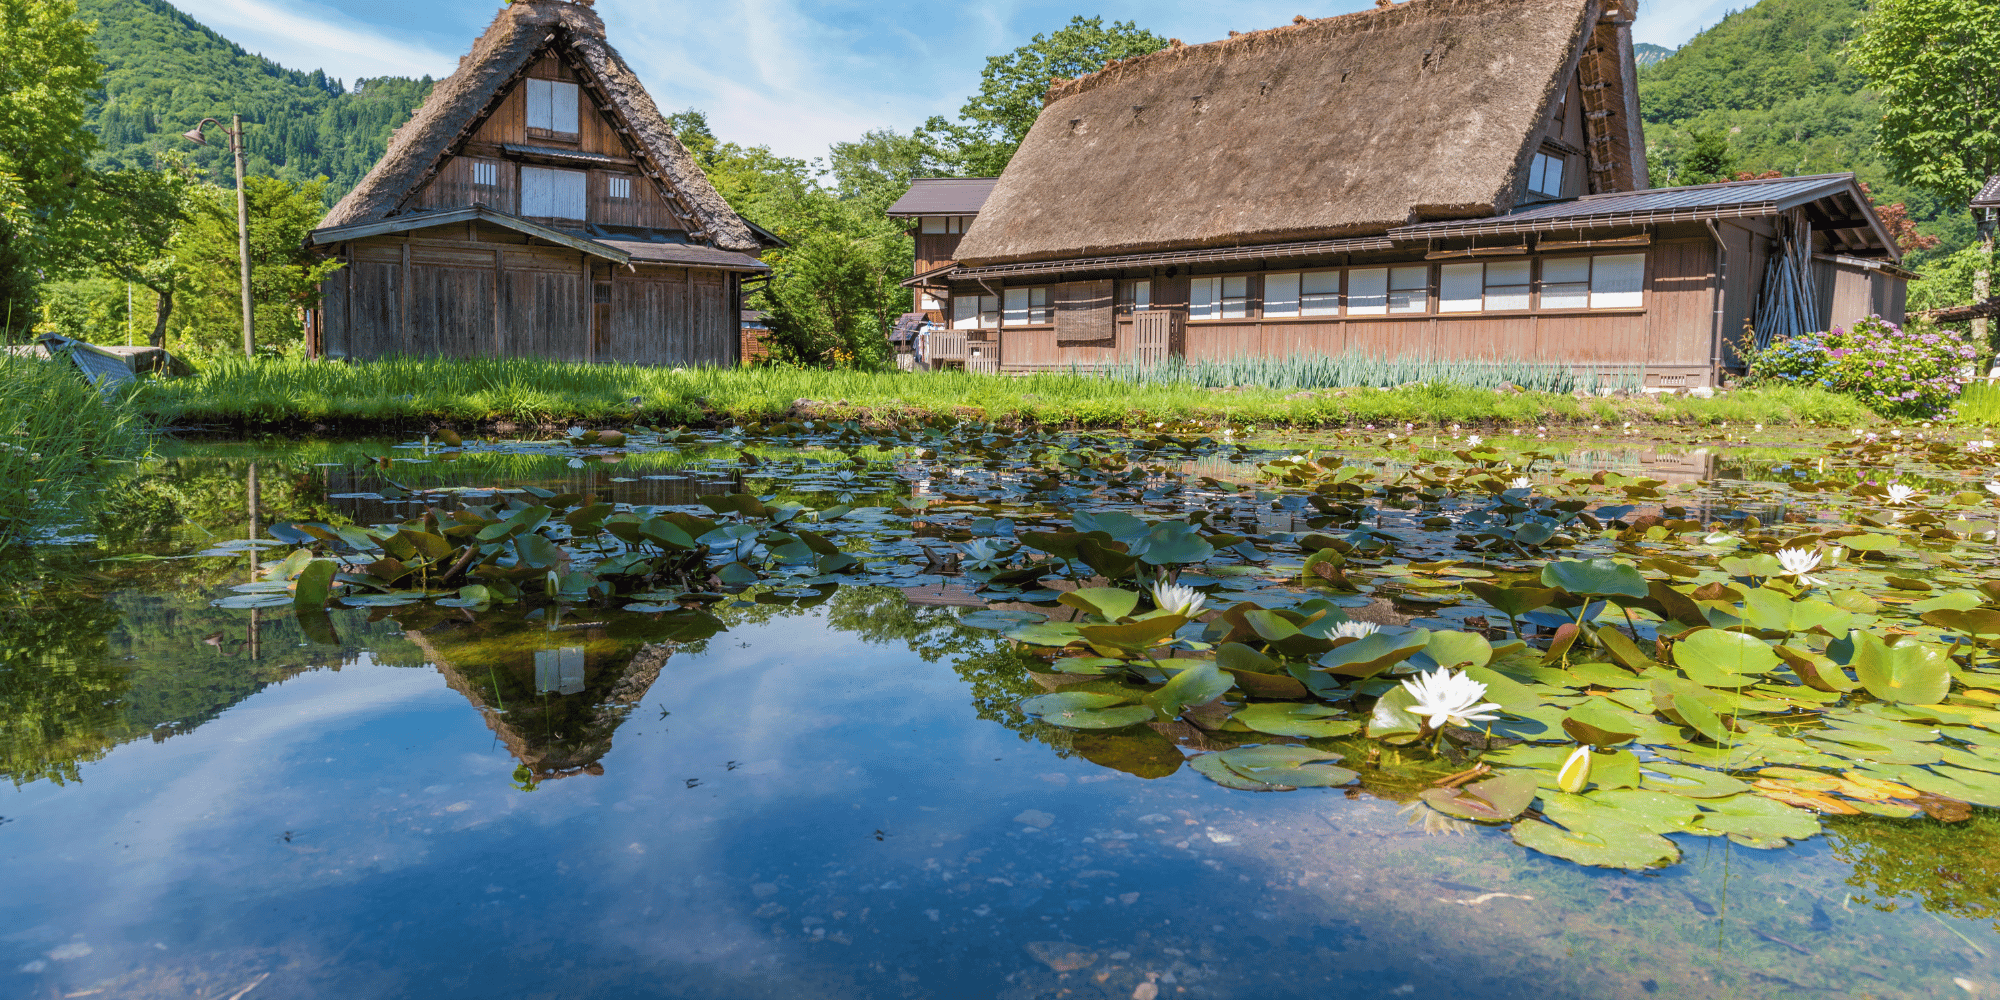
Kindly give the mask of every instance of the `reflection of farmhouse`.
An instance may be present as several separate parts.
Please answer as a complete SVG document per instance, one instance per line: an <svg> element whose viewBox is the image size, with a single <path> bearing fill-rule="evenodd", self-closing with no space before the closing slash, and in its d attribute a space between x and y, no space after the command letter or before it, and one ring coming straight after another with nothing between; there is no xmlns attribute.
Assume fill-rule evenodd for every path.
<svg viewBox="0 0 2000 1000"><path fill-rule="evenodd" d="M601 629L550 631L538 627L495 623L449 621L404 634L427 655L453 688L478 709L495 735L540 781L583 773L602 773L601 758L609 752L617 729L640 703L670 657L673 648L662 644L640 644L610 639Z"/></svg>
<svg viewBox="0 0 2000 1000"><path fill-rule="evenodd" d="M325 304L315 318L313 344L327 356L355 358L418 353L454 357L519 356L658 364L734 364L739 357L742 279L769 272L756 256L775 242L739 218L717 194L623 59L606 43L604 25L589 5L557 0L513 0L410 122L398 130L381 162L327 217L309 242L348 264L322 286Z"/></svg>
<svg viewBox="0 0 2000 1000"><path fill-rule="evenodd" d="M1630 35L1635 0L1414 0L1140 56L1077 79L1054 81L1031 132L990 193L977 204L943 204L913 225L923 257L950 252L910 281L993 370L1018 371L1166 360L1359 353L1527 361L1614 372L1644 365L1650 387L1708 384L1735 359L1730 346L1753 319L1763 335L1846 324L1871 312L1901 320L1905 279L1896 247L1850 174L1650 190ZM902 207L977 190L922 181Z"/></svg>

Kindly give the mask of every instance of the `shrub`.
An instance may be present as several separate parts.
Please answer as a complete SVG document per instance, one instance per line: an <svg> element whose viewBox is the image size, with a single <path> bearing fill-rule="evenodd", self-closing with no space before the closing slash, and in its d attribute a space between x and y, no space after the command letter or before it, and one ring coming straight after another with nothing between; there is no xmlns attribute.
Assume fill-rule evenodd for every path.
<svg viewBox="0 0 2000 1000"><path fill-rule="evenodd" d="M1852 395L1879 413L1890 416L1929 417L1949 412L1969 378L1976 350L1963 334L1939 330L1925 322L1905 328L1873 315L1844 330L1840 328L1780 341L1750 356L1749 367L1752 382L1819 386Z"/></svg>

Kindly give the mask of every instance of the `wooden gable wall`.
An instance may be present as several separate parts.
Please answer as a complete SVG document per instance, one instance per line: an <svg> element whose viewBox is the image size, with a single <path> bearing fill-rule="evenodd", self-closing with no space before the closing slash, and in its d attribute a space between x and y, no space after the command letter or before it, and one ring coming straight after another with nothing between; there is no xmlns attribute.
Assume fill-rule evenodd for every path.
<svg viewBox="0 0 2000 1000"><path fill-rule="evenodd" d="M587 88L579 92L579 131L574 141L551 137L527 126L527 78L578 83L577 74L550 49L536 60L455 154L447 157L436 175L411 203L418 209L440 210L464 207L477 203L511 214L521 214L521 169L524 165L579 169L575 164L525 163L503 150L505 145L526 145L613 157L620 162L588 168L588 219L539 219L559 225L585 222L680 231L693 228L670 204L663 186L645 175L609 112L598 106ZM498 184L483 187L474 183L475 164L495 164ZM631 198L610 198L611 179L621 177L630 181Z"/></svg>

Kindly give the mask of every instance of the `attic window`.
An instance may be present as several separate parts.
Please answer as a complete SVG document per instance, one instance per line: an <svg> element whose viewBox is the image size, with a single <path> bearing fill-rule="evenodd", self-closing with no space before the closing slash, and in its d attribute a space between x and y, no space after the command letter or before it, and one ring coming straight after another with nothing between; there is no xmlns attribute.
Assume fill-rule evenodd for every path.
<svg viewBox="0 0 2000 1000"><path fill-rule="evenodd" d="M579 133L579 87L575 84L549 80L529 79L526 83L526 125L532 135L543 138L558 136L576 137Z"/></svg>
<svg viewBox="0 0 2000 1000"><path fill-rule="evenodd" d="M1532 162L1529 176L1528 189L1531 195L1549 198L1562 198L1565 167L1565 158L1561 154L1545 151L1536 154Z"/></svg>
<svg viewBox="0 0 2000 1000"><path fill-rule="evenodd" d="M609 198L624 200L632 197L632 187L631 178L622 176L613 176L608 178L608 186L607 193Z"/></svg>
<svg viewBox="0 0 2000 1000"><path fill-rule="evenodd" d="M485 162L475 161L472 165L472 177L474 186L492 187L498 186L498 164L491 162Z"/></svg>
<svg viewBox="0 0 2000 1000"><path fill-rule="evenodd" d="M969 218L960 216L924 216L921 223L921 233L932 235L954 235L963 234Z"/></svg>

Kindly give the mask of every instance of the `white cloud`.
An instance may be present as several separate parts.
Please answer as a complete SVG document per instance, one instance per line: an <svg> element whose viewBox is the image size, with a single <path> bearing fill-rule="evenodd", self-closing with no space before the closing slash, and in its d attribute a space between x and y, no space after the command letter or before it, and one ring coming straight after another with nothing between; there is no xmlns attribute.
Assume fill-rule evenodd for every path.
<svg viewBox="0 0 2000 1000"><path fill-rule="evenodd" d="M250 51L258 53L286 67L301 70L323 69L342 79L391 75L417 77L429 74L440 78L454 70L459 55L400 40L371 25L318 5L291 0L282 4L271 0L182 0L176 5L197 20Z"/></svg>

